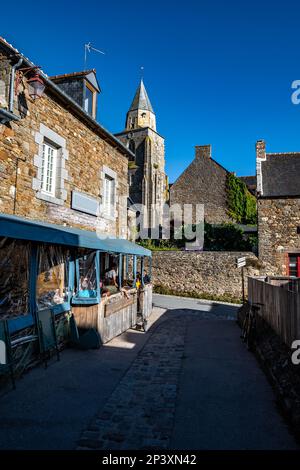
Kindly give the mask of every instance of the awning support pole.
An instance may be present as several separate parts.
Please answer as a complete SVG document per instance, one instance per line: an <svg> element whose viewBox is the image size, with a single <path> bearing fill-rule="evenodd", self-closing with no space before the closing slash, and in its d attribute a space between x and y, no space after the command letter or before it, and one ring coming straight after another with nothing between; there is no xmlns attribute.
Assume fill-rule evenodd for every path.
<svg viewBox="0 0 300 470"><path fill-rule="evenodd" d="M138 256L134 255L133 260L133 287L136 287L137 271L137 257Z"/></svg>
<svg viewBox="0 0 300 470"><path fill-rule="evenodd" d="M30 312L36 324L37 321L37 313L36 290L37 286L38 266L38 248L36 244L32 244L31 247L30 268L29 289L29 304Z"/></svg>
<svg viewBox="0 0 300 470"><path fill-rule="evenodd" d="M151 282L152 279L152 257L149 257L149 276Z"/></svg>
<svg viewBox="0 0 300 470"><path fill-rule="evenodd" d="M143 276L144 270L144 257L141 257L141 283L143 288L144 286L144 274Z"/></svg>
<svg viewBox="0 0 300 470"><path fill-rule="evenodd" d="M99 300L101 298L100 283L100 252L98 249L96 252L95 262L96 272L96 283L97 289L96 287L97 292L97 296Z"/></svg>
<svg viewBox="0 0 300 470"><path fill-rule="evenodd" d="M118 275L118 279L119 289L121 289L122 285L122 265L123 255L121 254L119 254L119 258Z"/></svg>

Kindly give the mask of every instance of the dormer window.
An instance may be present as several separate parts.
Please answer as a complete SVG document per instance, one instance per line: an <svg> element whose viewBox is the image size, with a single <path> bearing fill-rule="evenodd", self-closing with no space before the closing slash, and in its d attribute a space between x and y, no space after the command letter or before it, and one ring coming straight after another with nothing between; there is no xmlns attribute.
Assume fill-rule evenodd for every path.
<svg viewBox="0 0 300 470"><path fill-rule="evenodd" d="M58 75L51 77L51 80L65 92L68 95L92 117L96 120L97 108L97 97L101 90L97 79L95 70L87 70L89 71L77 72L68 74Z"/></svg>
<svg viewBox="0 0 300 470"><path fill-rule="evenodd" d="M85 82L85 89L84 106L84 110L89 114L94 117L96 116L96 92L90 84L86 81Z"/></svg>

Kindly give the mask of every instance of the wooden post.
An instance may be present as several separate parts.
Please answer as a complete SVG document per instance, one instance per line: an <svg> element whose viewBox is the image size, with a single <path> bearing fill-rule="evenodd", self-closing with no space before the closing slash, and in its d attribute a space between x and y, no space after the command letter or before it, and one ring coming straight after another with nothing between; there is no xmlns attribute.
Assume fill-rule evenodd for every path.
<svg viewBox="0 0 300 470"><path fill-rule="evenodd" d="M119 261L118 265L119 263L118 270L118 277L119 289L121 289L122 285L122 266L123 268L122 264L123 258L122 254L119 254Z"/></svg>
<svg viewBox="0 0 300 470"><path fill-rule="evenodd" d="M244 277L244 267L241 268L242 285L242 293L243 305L245 302L245 292Z"/></svg>

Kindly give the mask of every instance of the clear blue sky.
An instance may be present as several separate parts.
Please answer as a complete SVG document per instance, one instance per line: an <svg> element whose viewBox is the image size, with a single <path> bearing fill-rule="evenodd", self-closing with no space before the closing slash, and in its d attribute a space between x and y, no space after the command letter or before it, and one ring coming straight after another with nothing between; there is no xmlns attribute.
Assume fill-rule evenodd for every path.
<svg viewBox="0 0 300 470"><path fill-rule="evenodd" d="M300 107L291 103L291 82L300 78L300 3L296 1L273 2L261 0L243 1L207 1L187 0L183 1L153 0L148 2L112 0L108 1L58 0L47 1L16 0L1 3L1 35L42 68L49 75L81 70L83 66L83 44L89 41L106 52L105 56L94 54L89 56L88 67L96 67L103 92L99 101L99 121L112 132L123 131L126 112L132 99L140 77L140 67L144 66L144 81L157 116L158 130L166 139L166 151L167 171L172 183L193 158L195 145L212 143L213 157L230 170L240 175L255 174L255 140L265 139L270 152L300 151Z"/></svg>

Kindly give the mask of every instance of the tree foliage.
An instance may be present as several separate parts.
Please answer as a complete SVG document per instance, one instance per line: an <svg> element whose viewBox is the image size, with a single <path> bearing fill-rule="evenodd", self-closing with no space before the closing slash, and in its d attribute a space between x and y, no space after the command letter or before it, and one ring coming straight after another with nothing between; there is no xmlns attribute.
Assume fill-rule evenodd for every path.
<svg viewBox="0 0 300 470"><path fill-rule="evenodd" d="M257 242L257 234L245 235L242 229L231 223L226 223L219 225L212 225L208 223L204 223L204 251L251 251L256 248ZM195 240L187 240L184 236L184 227L183 227L175 233L171 229L171 236L169 240L159 239L140 239L138 243L144 247L154 251L180 250L185 248L185 242L192 242ZM179 231L183 234L183 238L178 238ZM191 229L195 232L196 227L194 224Z"/></svg>
<svg viewBox="0 0 300 470"><path fill-rule="evenodd" d="M257 220L256 202L256 198L250 193L245 183L238 178L234 174L230 173L227 176L227 189L228 211L229 215L235 220L239 223L246 224L256 224Z"/></svg>

